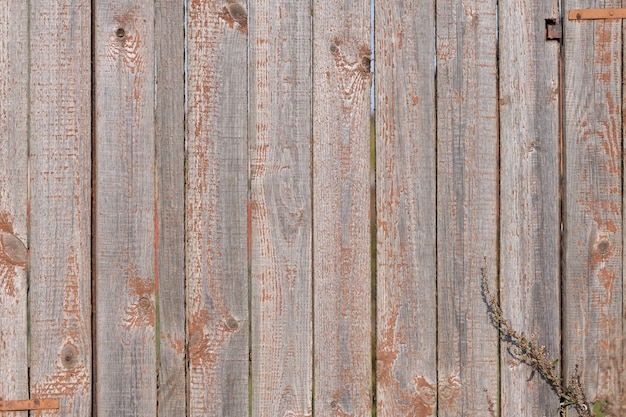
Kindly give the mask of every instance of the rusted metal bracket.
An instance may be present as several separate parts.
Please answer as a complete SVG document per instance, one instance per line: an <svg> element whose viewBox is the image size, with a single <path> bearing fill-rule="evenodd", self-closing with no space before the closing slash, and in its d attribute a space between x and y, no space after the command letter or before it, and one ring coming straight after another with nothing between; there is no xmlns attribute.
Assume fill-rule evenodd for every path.
<svg viewBox="0 0 626 417"><path fill-rule="evenodd" d="M0 400L0 411L18 411L35 410L58 409L60 408L60 399L32 399L30 400L8 400L6 401Z"/></svg>
<svg viewBox="0 0 626 417"><path fill-rule="evenodd" d="M603 9L574 9L570 10L568 16L569 20L586 20L609 19L622 19L626 18L626 8L607 8Z"/></svg>
<svg viewBox="0 0 626 417"><path fill-rule="evenodd" d="M562 25L560 19L550 18L552 19L546 19L546 40L553 40L560 41L562 38Z"/></svg>

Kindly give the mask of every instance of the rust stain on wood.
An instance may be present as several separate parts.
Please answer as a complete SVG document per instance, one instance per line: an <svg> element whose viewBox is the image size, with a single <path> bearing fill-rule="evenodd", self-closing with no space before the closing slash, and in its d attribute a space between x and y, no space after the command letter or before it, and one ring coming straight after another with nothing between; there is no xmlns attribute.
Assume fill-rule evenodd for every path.
<svg viewBox="0 0 626 417"><path fill-rule="evenodd" d="M10 214L5 212L0 212L0 263L3 263L14 266L25 266L27 262L28 252L26 247L22 241L18 237L14 235L13 227L10 221Z"/></svg>
<svg viewBox="0 0 626 417"><path fill-rule="evenodd" d="M230 28L234 28L235 24L237 24L237 28L243 35L247 34L247 13L244 7L237 3L232 1L218 12L218 16L226 22L227 22Z"/></svg>
<svg viewBox="0 0 626 417"><path fill-rule="evenodd" d="M205 383L208 395L204 398L195 396L190 405L190 410L209 414L218 409L217 400L222 388L217 383L220 379L216 372L221 355L223 346L239 327L234 325L234 318L230 317L223 320L214 320L208 308L202 308L194 313L189 320L188 328L189 334L189 348L190 376L192 383L196 381Z"/></svg>
<svg viewBox="0 0 626 417"><path fill-rule="evenodd" d="M438 384L438 392L439 404L441 409L450 411L455 410L455 404L460 394L462 383L458 373L453 373L447 377L443 377Z"/></svg>
<svg viewBox="0 0 626 417"><path fill-rule="evenodd" d="M424 417L431 416L434 410L437 396L436 389L425 377L418 375L413 375L413 385L409 384L406 390L402 388L400 382L394 375L394 366L402 366L397 361L399 353L396 340L396 334L398 314L397 309L390 312L384 326L385 330L379 340L377 356L377 385L386 394L379 397L379 408L386 410L394 410L400 412L404 415L415 417ZM384 404L380 402L388 402L391 404Z"/></svg>
<svg viewBox="0 0 626 417"><path fill-rule="evenodd" d="M17 291L15 279L17 278L16 267L25 267L27 263L27 249L20 239L15 236L13 227L10 221L10 214L5 212L0 212L0 286L8 297L15 298Z"/></svg>
<svg viewBox="0 0 626 417"><path fill-rule="evenodd" d="M154 305L155 283L152 279L139 276L136 268L131 266L128 271L129 277L128 283L130 292L131 304L126 307L125 316L123 319L123 327L126 331L130 331L135 328L146 327L154 327L155 323L155 309Z"/></svg>

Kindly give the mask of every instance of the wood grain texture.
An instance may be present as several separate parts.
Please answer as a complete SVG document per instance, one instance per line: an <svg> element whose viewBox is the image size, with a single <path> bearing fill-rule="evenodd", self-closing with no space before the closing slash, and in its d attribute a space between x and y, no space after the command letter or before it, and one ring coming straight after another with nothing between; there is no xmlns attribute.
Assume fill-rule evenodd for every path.
<svg viewBox="0 0 626 417"><path fill-rule="evenodd" d="M247 245L248 152L247 133L247 14L244 3L194 0L188 3L188 93L186 194L187 324L189 351L189 416L243 416L248 414L249 341Z"/></svg>
<svg viewBox="0 0 626 417"><path fill-rule="evenodd" d="M569 379L578 363L589 402L601 399L616 400L619 393L619 363L622 359L623 317L623 231L622 72L622 22L614 20L598 21L566 21L564 29L565 89L564 131L565 135L565 206L564 210L565 244L563 299L564 316L563 345L564 374ZM620 1L569 0L565 4L566 11L573 8L616 7L622 5Z"/></svg>
<svg viewBox="0 0 626 417"><path fill-rule="evenodd" d="M185 115L184 74L184 9L182 0L161 0L155 3L155 16L156 82L157 86L155 127L156 143L158 202L158 311L159 328L158 373L158 416L186 416L186 376L185 295L184 186L185 142L184 119Z"/></svg>
<svg viewBox="0 0 626 417"><path fill-rule="evenodd" d="M497 269L498 126L497 119L496 4L495 0L439 0L436 5L437 27L437 170L438 182L437 186L438 306L438 416L491 416L498 411L498 336L487 315L487 309L481 293L481 269L485 264L492 288L495 288Z"/></svg>
<svg viewBox="0 0 626 417"><path fill-rule="evenodd" d="M505 316L515 329L534 336L539 344L545 346L548 357L560 360L560 192L560 147L559 42L546 41L546 18L559 19L558 1L533 0L528 2L510 1L499 2L500 104L500 141L501 145L500 182L501 215L500 220L500 289L501 303ZM561 400L530 367L511 355L506 345L501 347L501 415L530 416L556 415Z"/></svg>
<svg viewBox="0 0 626 417"><path fill-rule="evenodd" d="M436 189L434 43L434 1L382 0L375 4L376 74L377 177L377 322L377 416L429 416L435 412L437 375L436 345Z"/></svg>
<svg viewBox="0 0 626 417"><path fill-rule="evenodd" d="M154 104L154 4L150 2L139 4L132 1L111 2L94 1L94 68L95 178L93 260L95 287L96 411L99 417L124 415L152 416L156 414L156 381L155 274L156 260L155 210L156 206Z"/></svg>
<svg viewBox="0 0 626 417"><path fill-rule="evenodd" d="M24 399L29 397L27 342L27 252L26 247L27 241L28 138L27 134L28 104L28 3L3 0L0 4L0 341L0 399ZM3 414L9 417L26 417L26 412L8 412Z"/></svg>
<svg viewBox="0 0 626 417"><path fill-rule="evenodd" d="M260 0L250 2L250 24L251 64L250 85L251 195L252 351L252 416L312 416L312 271L311 148L311 25L310 4L306 2L295 3L278 0Z"/></svg>
<svg viewBox="0 0 626 417"><path fill-rule="evenodd" d="M91 61L91 3L83 0L71 0L59 2L34 1L30 3L30 51L30 196L30 307L31 351L30 374L31 393L34 398L61 398L60 411L42 411L40 415L92 416L91 249Z"/></svg>
<svg viewBox="0 0 626 417"><path fill-rule="evenodd" d="M364 416L371 413L371 286L369 158L370 151L369 124L371 72L370 68L370 3L361 1L338 2L327 0L313 0L313 53L315 60L313 67L313 204L314 230L313 234L314 264L314 404L316 415L352 416Z"/></svg>

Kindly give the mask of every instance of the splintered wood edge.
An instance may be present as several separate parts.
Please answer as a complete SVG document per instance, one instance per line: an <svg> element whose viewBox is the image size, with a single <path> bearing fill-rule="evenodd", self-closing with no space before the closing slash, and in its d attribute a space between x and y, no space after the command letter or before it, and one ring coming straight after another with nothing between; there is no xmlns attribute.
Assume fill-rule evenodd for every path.
<svg viewBox="0 0 626 417"><path fill-rule="evenodd" d="M0 411L15 411L36 410L55 409L59 409L60 405L60 399L35 399L33 400L8 400L6 401L0 400Z"/></svg>
<svg viewBox="0 0 626 417"><path fill-rule="evenodd" d="M568 16L569 20L582 20L605 19L621 19L626 18L626 8L621 8L603 9L574 9L570 10Z"/></svg>

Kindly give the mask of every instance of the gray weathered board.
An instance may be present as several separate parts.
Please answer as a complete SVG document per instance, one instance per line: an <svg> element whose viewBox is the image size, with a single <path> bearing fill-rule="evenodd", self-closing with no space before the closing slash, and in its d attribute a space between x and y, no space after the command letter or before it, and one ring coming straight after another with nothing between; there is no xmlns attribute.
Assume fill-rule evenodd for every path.
<svg viewBox="0 0 626 417"><path fill-rule="evenodd" d="M521 416L558 415L561 400L537 373L514 357L491 323L481 284L482 270L512 325L544 346L558 373L569 379L578 370L591 407L606 400L618 406L626 381L623 360L623 22L619 20L564 20L571 8L620 7L618 0L418 0L360 1L204 0L9 2L0 6L0 400L36 405L38 399L59 400L60 409L35 412L47 416L371 416ZM547 25L563 19L563 42L547 38ZM28 412L11 410L2 416L25 417Z"/></svg>
<svg viewBox="0 0 626 417"><path fill-rule="evenodd" d="M560 174L560 117L561 97L559 93L559 41L546 41L546 19L551 19L556 23L559 17L558 1L535 0L527 2L507 1L499 4L499 38L500 184L500 292L504 313L515 328L535 337L538 343L544 346L552 359L560 360L560 261L560 205L559 196ZM501 412L503 416L525 416L529 417L554 415L559 407L559 398L532 369L512 356L504 344L501 348Z"/></svg>

